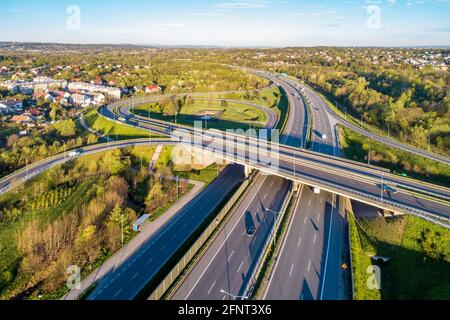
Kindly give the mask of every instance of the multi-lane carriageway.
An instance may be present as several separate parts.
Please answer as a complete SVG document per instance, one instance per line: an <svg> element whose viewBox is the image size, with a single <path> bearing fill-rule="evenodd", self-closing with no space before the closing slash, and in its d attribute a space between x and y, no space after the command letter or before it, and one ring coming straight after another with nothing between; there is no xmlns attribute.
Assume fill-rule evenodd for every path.
<svg viewBox="0 0 450 320"><path fill-rule="evenodd" d="M190 146L201 152L233 162L249 166L270 174L276 175L315 187L381 208L393 211L416 215L449 228L450 206L450 189L395 175L381 169L345 159L270 142L265 142L273 153L268 156L276 157L270 162L278 165L273 166L253 160L258 158L258 146L260 142L254 138L229 133L225 134L212 130L195 131L193 128L177 124L168 124L161 121L140 117L126 111L130 108L120 108L110 105L107 110L103 110L102 114L114 120L118 116L125 117L128 124L149 130L157 126L164 132L175 135L181 144L187 140ZM235 147L231 155L224 152L224 138L229 140L231 136L235 143ZM396 188L398 192L391 194L382 191L385 184Z"/></svg>

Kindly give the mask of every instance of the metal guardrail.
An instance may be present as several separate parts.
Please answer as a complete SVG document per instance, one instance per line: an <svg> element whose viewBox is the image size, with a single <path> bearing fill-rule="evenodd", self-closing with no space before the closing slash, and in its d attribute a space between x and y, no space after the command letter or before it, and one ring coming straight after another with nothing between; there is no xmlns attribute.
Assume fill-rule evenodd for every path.
<svg viewBox="0 0 450 320"><path fill-rule="evenodd" d="M249 298L253 292L257 278L262 266L262 263L266 255L267 251L272 244L275 239L275 236L280 225L283 220L285 214L286 214L288 206L294 193L292 190L291 190L285 199L282 205L282 208L279 214L277 215L275 223L265 244L258 259L254 269L251 274L250 281L247 286L244 292L245 297Z"/></svg>
<svg viewBox="0 0 450 320"><path fill-rule="evenodd" d="M159 300L170 287L186 267L195 255L202 247L219 225L233 207L250 184L250 180L246 179L238 189L216 217L205 230L196 241L162 281L149 297L148 300Z"/></svg>
<svg viewBox="0 0 450 320"><path fill-rule="evenodd" d="M352 259L353 255L352 249L351 232L351 228L350 224L347 218L347 225L348 241L350 257L349 262L350 275L351 279L351 284L352 300L356 299L355 298L355 286L354 282L353 265ZM349 200L348 198L342 197L342 201L339 202L342 210L344 210L345 214L349 215L354 213L350 212L347 208Z"/></svg>

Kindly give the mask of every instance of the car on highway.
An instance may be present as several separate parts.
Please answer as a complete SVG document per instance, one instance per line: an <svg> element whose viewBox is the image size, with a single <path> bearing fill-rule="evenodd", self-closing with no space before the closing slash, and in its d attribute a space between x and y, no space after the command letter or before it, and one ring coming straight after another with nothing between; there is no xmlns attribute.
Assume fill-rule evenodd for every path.
<svg viewBox="0 0 450 320"><path fill-rule="evenodd" d="M323 139L321 140L326 140L327 139L327 135L326 134L322 134L321 138Z"/></svg>
<svg viewBox="0 0 450 320"><path fill-rule="evenodd" d="M68 153L69 157L71 157L71 158L79 156L81 153L81 151L77 150L76 151L72 151Z"/></svg>
<svg viewBox="0 0 450 320"><path fill-rule="evenodd" d="M383 185L382 190L383 188L383 191L387 193L394 194L398 192L398 190L388 185Z"/></svg>
<svg viewBox="0 0 450 320"><path fill-rule="evenodd" d="M245 214L245 224L246 232L249 237L253 237L256 231L256 229L254 221L252 215L250 211L247 211Z"/></svg>

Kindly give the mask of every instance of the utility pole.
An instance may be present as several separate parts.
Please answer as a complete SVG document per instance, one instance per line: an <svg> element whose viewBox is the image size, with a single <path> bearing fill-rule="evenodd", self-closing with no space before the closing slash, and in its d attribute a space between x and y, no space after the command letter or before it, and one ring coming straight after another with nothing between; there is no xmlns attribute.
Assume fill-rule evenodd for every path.
<svg viewBox="0 0 450 320"><path fill-rule="evenodd" d="M123 218L121 218L121 242L123 247L124 242L124 238L123 225Z"/></svg>

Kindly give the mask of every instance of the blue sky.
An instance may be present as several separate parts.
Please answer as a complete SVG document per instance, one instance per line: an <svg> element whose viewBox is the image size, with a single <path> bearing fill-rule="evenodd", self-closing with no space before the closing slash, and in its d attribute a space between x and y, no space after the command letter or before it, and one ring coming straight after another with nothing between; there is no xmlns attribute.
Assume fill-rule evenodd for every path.
<svg viewBox="0 0 450 320"><path fill-rule="evenodd" d="M199 0L195 1L159 0L136 1L132 0L75 0L69 1L2 0L0 4L0 41L26 41L80 43L121 43L177 45L266 46L305 46L328 45L351 46L387 46L450 45L450 0L304 0ZM79 21L67 12L69 5L75 5L80 11L80 24L70 24L76 28L67 28L67 22Z"/></svg>

